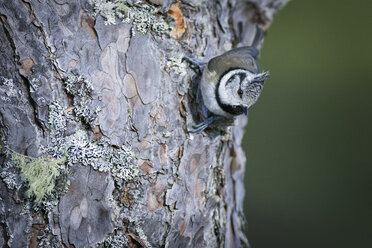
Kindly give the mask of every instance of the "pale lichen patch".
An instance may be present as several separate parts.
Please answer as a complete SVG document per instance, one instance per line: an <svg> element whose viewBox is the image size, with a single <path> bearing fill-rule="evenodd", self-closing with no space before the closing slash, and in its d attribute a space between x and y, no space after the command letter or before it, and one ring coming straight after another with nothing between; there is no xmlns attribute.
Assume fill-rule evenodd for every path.
<svg viewBox="0 0 372 248"><path fill-rule="evenodd" d="M75 116L78 120L83 120L87 124L93 127L98 112L102 110L99 105L93 109L92 98L93 87L92 82L85 77L80 75L68 74L64 81L65 91L66 89L67 93L73 96L73 103L74 109L73 109Z"/></svg>
<svg viewBox="0 0 372 248"><path fill-rule="evenodd" d="M107 248L127 247L129 247L129 243L128 240L124 234L123 233L121 234L115 234L107 238L104 243L104 247Z"/></svg>
<svg viewBox="0 0 372 248"><path fill-rule="evenodd" d="M138 227L136 227L136 231L138 235L141 240L145 245L147 248L151 248L152 247L150 243L148 242L147 237L144 232L142 228Z"/></svg>
<svg viewBox="0 0 372 248"><path fill-rule="evenodd" d="M134 27L133 32L136 30L142 34L146 34L150 29L157 34L160 35L169 31L169 26L165 20L163 16L156 14L159 12L159 8L149 4L144 1L135 1L133 4L132 1L122 0L89 0L90 4L92 5L96 15L100 15L104 17L106 25L116 24L116 19L118 19L125 23L132 23Z"/></svg>
<svg viewBox="0 0 372 248"><path fill-rule="evenodd" d="M167 57L167 68L171 70L176 74L180 75L181 76L185 76L187 72L186 70L188 67L184 60L183 59L184 55L180 53Z"/></svg>
<svg viewBox="0 0 372 248"><path fill-rule="evenodd" d="M18 190L21 186L22 185L18 183L19 181L18 179L19 177L17 173L17 168L15 168L14 164L8 161L1 167L0 173L0 177L2 180L6 185L9 190Z"/></svg>
<svg viewBox="0 0 372 248"><path fill-rule="evenodd" d="M112 170L112 174L117 178L121 179L125 181L129 181L138 176L139 172L139 170L135 162L135 157L133 152L128 148L124 146L123 146L119 149L115 150L112 154L110 161L113 167Z"/></svg>

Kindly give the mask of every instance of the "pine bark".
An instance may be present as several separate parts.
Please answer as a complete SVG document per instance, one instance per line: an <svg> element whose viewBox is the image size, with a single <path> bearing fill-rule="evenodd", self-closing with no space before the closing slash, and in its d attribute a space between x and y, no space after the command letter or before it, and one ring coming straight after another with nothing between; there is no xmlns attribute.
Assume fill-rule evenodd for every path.
<svg viewBox="0 0 372 248"><path fill-rule="evenodd" d="M150 15L164 19L173 29L169 32L158 32L153 26L143 35L131 22L106 25L107 20L99 14L94 15L94 6L87 1L51 0L0 0L0 165L0 246L5 247L248 247L248 241L244 234L244 221L243 210L245 157L241 144L246 118L238 118L234 127L214 127L201 134L190 134L193 125L201 120L196 95L199 73L182 60L183 55L206 60L231 48L250 44L256 32L256 23L266 30L285 0L251 0L243 1L225 0L205 1L185 0L178 5L169 1L150 1L146 3L159 9ZM42 204L36 202L35 197L26 194L30 183L21 175L21 170L13 158L14 152L34 158L44 157L53 160L67 155L67 160L56 182L56 186L63 184L64 190L57 189L44 197ZM82 131L89 136L82 147L66 140ZM93 152L108 152L104 160ZM70 80L76 84L72 90L68 88ZM76 155L77 148L86 153ZM92 90L82 92L90 85ZM52 198L54 203L47 207Z"/></svg>

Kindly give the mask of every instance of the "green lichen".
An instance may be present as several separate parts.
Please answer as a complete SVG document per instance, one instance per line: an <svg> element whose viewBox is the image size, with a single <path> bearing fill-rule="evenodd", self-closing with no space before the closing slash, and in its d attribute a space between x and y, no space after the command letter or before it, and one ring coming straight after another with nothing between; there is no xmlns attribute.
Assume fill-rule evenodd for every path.
<svg viewBox="0 0 372 248"><path fill-rule="evenodd" d="M149 4L144 1L134 1L120 0L89 0L94 10L96 15L102 15L105 19L105 25L116 24L116 17L120 20L125 23L132 23L134 27L133 31L136 30L142 34L146 34L150 30L154 31L156 34L160 35L164 33L169 32L170 29L164 17L158 14L159 8Z"/></svg>
<svg viewBox="0 0 372 248"><path fill-rule="evenodd" d="M21 178L28 182L28 189L25 194L30 197L35 197L35 202L40 204L42 200L46 195L51 194L55 187L56 180L60 173L60 165L66 163L66 158L57 159L53 159L42 157L35 158L23 155L12 150L12 159L15 164L21 169Z"/></svg>

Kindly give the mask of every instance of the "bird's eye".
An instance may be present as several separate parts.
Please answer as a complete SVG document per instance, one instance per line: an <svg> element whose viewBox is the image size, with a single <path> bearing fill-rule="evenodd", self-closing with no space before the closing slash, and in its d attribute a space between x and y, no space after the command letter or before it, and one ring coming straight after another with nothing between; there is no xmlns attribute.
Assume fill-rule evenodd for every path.
<svg viewBox="0 0 372 248"><path fill-rule="evenodd" d="M241 98L242 98L243 92L243 91L240 87L237 92L237 93L240 97Z"/></svg>

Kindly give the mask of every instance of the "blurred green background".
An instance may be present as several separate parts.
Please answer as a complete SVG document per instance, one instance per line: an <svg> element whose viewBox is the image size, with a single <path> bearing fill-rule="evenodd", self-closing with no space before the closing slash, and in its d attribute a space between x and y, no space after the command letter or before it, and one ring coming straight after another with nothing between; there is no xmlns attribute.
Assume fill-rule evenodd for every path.
<svg viewBox="0 0 372 248"><path fill-rule="evenodd" d="M246 180L245 214L248 222L247 236L253 248L288 248L327 247L347 248L372 247L372 124L372 35L372 1L320 0L307 1L293 0L278 13L266 36L260 60L261 67L272 73L258 102L250 111L248 124L243 142L247 157Z"/></svg>

